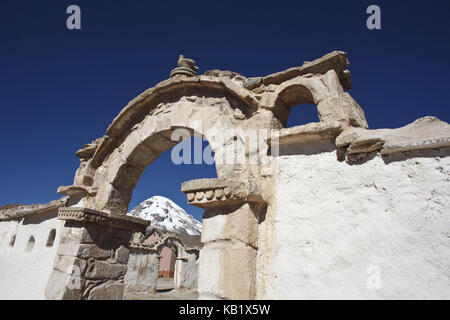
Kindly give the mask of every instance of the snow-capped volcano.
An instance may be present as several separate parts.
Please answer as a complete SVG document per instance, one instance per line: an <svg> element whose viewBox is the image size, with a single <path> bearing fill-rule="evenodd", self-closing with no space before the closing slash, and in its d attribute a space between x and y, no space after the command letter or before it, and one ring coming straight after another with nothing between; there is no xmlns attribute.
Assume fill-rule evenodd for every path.
<svg viewBox="0 0 450 320"><path fill-rule="evenodd" d="M197 221L180 207L168 198L161 196L154 196L142 202L127 214L130 215L151 221L151 226L152 226L165 231L175 232L179 234L190 235L201 235L201 222Z"/></svg>

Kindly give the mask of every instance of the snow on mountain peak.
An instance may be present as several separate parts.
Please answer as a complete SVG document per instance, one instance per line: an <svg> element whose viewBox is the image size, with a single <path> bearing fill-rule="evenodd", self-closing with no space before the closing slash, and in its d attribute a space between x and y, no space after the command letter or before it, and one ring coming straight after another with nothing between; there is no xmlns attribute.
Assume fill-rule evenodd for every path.
<svg viewBox="0 0 450 320"><path fill-rule="evenodd" d="M152 226L165 231L175 232L180 234L189 235L201 235L201 222L196 220L178 205L168 198L161 196L154 196L142 202L127 214L130 215L151 221L151 226Z"/></svg>

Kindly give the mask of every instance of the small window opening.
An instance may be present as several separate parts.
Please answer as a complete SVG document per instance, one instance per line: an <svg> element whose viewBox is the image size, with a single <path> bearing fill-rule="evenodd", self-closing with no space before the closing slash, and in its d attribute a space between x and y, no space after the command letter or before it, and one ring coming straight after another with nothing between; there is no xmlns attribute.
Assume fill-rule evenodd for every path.
<svg viewBox="0 0 450 320"><path fill-rule="evenodd" d="M287 123L286 127L288 128L306 124L312 122L320 122L316 105L303 103L299 105L290 108L290 114Z"/></svg>
<svg viewBox="0 0 450 320"><path fill-rule="evenodd" d="M49 234L46 245L46 247L52 247L54 243L56 235L56 229L52 229Z"/></svg>
<svg viewBox="0 0 450 320"><path fill-rule="evenodd" d="M34 236L30 236L30 237L27 244L26 248L26 252L29 252L33 250L35 244L35 240Z"/></svg>
<svg viewBox="0 0 450 320"><path fill-rule="evenodd" d="M9 245L10 247L14 247L16 239L16 235L13 235L10 240Z"/></svg>

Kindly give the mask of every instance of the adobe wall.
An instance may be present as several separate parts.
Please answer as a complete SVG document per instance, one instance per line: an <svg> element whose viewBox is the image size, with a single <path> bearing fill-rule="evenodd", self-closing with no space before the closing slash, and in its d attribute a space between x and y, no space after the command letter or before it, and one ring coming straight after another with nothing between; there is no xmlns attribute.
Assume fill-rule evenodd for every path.
<svg viewBox="0 0 450 320"><path fill-rule="evenodd" d="M260 229L261 252L259 258L257 281L257 298L264 299L450 299L450 228L449 204L450 200L450 147L436 149L413 151L383 156L379 153L361 163L351 164L339 160L336 150L320 152L313 154L293 154L276 157L277 170L275 188L275 209L270 211Z"/></svg>
<svg viewBox="0 0 450 320"><path fill-rule="evenodd" d="M60 232L63 226L63 222L57 219L57 209L45 213L17 220L1 221L0 224L0 300L9 299L45 299L44 293L53 265L59 240ZM52 229L56 230L56 237L52 246L47 246L47 240ZM34 246L28 245L31 235L35 240ZM15 241L13 246L11 246L11 240L15 235Z"/></svg>

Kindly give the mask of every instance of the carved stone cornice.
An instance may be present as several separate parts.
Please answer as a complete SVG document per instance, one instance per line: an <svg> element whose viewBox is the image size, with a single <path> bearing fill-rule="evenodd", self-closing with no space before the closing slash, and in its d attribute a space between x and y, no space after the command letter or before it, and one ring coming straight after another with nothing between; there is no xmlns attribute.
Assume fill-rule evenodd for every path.
<svg viewBox="0 0 450 320"><path fill-rule="evenodd" d="M264 202L259 189L255 183L251 182L246 183L229 181L221 179L197 179L184 182L181 189L187 196L188 203L202 208L206 208L216 206L229 206L246 203L247 202Z"/></svg>
<svg viewBox="0 0 450 320"><path fill-rule="evenodd" d="M150 224L150 222L142 219L125 215L113 215L109 213L99 211L87 208L75 207L63 207L58 210L58 219L68 221L72 221L86 223L95 223L109 226L114 228L123 229L135 232L143 232Z"/></svg>

